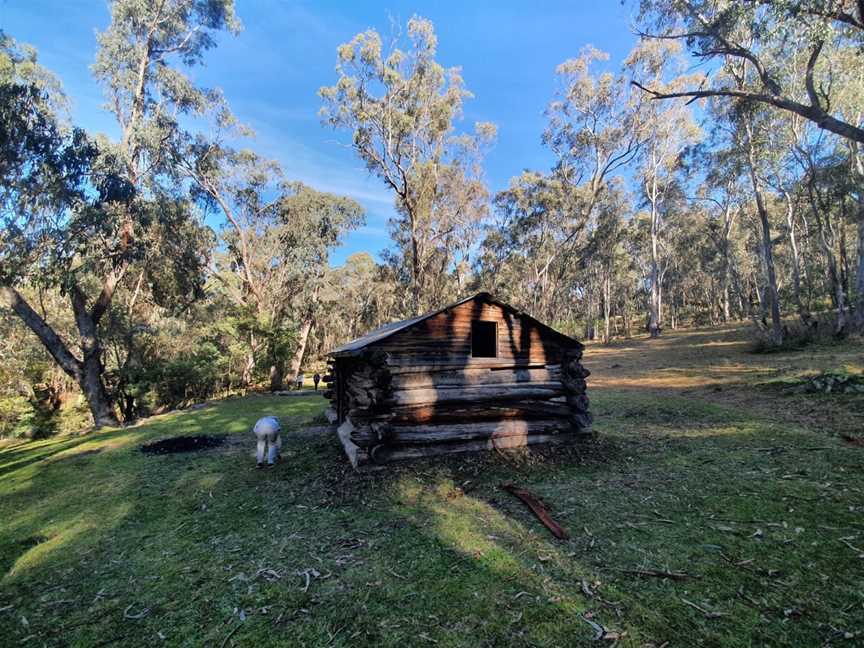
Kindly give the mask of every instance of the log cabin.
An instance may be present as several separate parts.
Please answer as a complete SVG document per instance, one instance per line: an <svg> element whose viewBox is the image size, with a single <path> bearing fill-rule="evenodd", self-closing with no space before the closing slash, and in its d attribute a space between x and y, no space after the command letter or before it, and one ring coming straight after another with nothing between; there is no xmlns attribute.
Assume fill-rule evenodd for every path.
<svg viewBox="0 0 864 648"><path fill-rule="evenodd" d="M581 363L584 345L483 292L427 314L386 325L329 352L326 396L332 403L327 415L337 426L338 436L354 468L363 470L392 461L447 453L512 448L537 444L569 444L591 433L592 418L585 389L588 372Z"/></svg>

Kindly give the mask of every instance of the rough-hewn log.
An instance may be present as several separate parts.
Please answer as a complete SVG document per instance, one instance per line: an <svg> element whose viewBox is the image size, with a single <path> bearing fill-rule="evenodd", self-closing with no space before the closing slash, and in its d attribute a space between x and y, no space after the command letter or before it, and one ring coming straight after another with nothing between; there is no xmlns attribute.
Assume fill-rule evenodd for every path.
<svg viewBox="0 0 864 648"><path fill-rule="evenodd" d="M563 386L559 381L522 384L516 383L458 388L420 389L404 391L394 391L385 402L394 405L412 405L460 402L466 403L475 402L486 402L504 399L516 399L529 398L538 399L551 398L561 395L564 391Z"/></svg>
<svg viewBox="0 0 864 648"><path fill-rule="evenodd" d="M461 368L441 371L415 372L396 375L392 379L391 385L393 390L405 390L431 388L472 386L479 385L512 384L530 384L557 381L561 381L561 373L559 368L525 368L494 370L487 367L482 368Z"/></svg>
<svg viewBox="0 0 864 648"><path fill-rule="evenodd" d="M388 437L390 442L397 445L421 445L457 441L466 441L484 439L497 439L505 437L526 437L532 434L550 434L571 433L573 429L568 420L552 419L528 421L517 419L461 424L455 424L420 426L393 426L388 429Z"/></svg>
<svg viewBox="0 0 864 648"><path fill-rule="evenodd" d="M410 446L380 445L372 448L370 455L373 461L378 464L396 460L419 458L445 454L497 449L502 450L528 446L537 444L566 445L578 443L584 439L584 435L574 434L558 434L554 435L538 434L532 435L473 441Z"/></svg>
<svg viewBox="0 0 864 648"><path fill-rule="evenodd" d="M591 430L593 422L593 416L588 412L581 413L574 413L570 418L570 420L576 429L580 432L585 433L589 433Z"/></svg>
<svg viewBox="0 0 864 648"><path fill-rule="evenodd" d="M460 403L442 403L392 407L380 413L361 408L353 408L347 413L355 420L387 422L394 424L418 424L432 422L463 422L518 418L532 419L555 418L568 418L573 412L561 396L561 401L528 399L502 403L485 403L481 405Z"/></svg>
<svg viewBox="0 0 864 648"><path fill-rule="evenodd" d="M577 395L569 395L566 400L569 406L576 412L588 412L589 400L587 396L583 394Z"/></svg>
<svg viewBox="0 0 864 648"><path fill-rule="evenodd" d="M345 451L352 465L355 469L359 469L370 462L370 458L369 454L366 450L359 447L351 440L351 434L354 428L350 419L346 419L337 429L337 433Z"/></svg>
<svg viewBox="0 0 864 648"><path fill-rule="evenodd" d="M416 373L426 373L442 371L485 368L495 370L536 369L560 369L560 362L548 363L542 360L538 361L530 361L526 359L498 358L482 358L443 356L392 356L386 361L388 371L393 375Z"/></svg>

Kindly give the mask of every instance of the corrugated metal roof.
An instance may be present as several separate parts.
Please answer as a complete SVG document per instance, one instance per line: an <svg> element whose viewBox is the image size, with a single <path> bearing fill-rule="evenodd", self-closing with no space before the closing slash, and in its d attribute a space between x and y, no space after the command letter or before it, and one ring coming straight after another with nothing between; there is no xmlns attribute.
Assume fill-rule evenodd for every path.
<svg viewBox="0 0 864 648"><path fill-rule="evenodd" d="M387 324L364 335L338 347L330 352L329 356L350 356L368 346L447 310L473 300L481 298L536 323L540 327L547 330L565 340L581 346L577 340L555 330L532 317L494 298L488 292L480 292L441 308L419 316Z"/></svg>

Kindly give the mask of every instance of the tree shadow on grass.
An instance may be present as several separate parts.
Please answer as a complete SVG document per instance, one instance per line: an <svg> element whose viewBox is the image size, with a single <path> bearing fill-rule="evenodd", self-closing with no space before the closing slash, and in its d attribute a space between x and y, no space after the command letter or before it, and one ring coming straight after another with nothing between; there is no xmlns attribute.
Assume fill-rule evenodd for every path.
<svg viewBox="0 0 864 648"><path fill-rule="evenodd" d="M15 612L0 615L0 633L20 641L31 634L48 643L90 645L113 639L130 646L162 641L211 645L417 645L540 646L593 644L594 630L583 615L611 630L627 631L620 645L677 644L734 645L808 645L824 639L824 622L853 627L855 611L842 611L854 593L857 556L833 537L850 531L821 531L818 524L845 527L854 523L852 486L861 458L838 449L808 452L806 436L696 408L703 416L695 437L677 421L678 437L657 412L647 435L637 417L615 417L609 400L608 432L597 457L578 450L453 456L393 466L380 474L358 475L351 472L335 438L285 434L285 462L271 472L255 471L248 456L253 439L202 455L144 457L136 445L171 434L247 431L267 401L236 409L188 413L189 418L129 431L99 453L27 470L0 508L15 511L15 527L0 529L0 547L43 535L50 542L17 549L16 569L0 581L0 607L13 604ZM520 503L496 488L501 481L514 481L542 495L572 536L567 542L556 542ZM694 576L684 581L637 576L621 569L681 570ZM681 599L726 615L709 619ZM51 531L70 531L62 544L51 547ZM828 469L836 471L830 490L822 488ZM789 447L779 454L756 449L777 445ZM303 418L288 407L278 412Z"/></svg>

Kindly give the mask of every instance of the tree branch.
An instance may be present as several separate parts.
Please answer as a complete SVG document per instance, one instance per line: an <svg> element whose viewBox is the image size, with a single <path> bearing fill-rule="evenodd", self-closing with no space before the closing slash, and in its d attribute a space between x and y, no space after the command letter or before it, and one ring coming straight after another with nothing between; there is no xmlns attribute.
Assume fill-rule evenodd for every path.
<svg viewBox="0 0 864 648"><path fill-rule="evenodd" d="M828 114L820 107L806 105L783 97L740 90L723 89L709 90L687 90L679 92L667 93L656 91L646 87L634 80L633 85L650 94L655 99L666 99L688 97L694 99L716 97L731 97L768 104L799 115L817 124L820 128L854 141L864 143L864 130Z"/></svg>
<svg viewBox="0 0 864 648"><path fill-rule="evenodd" d="M76 381L80 380L83 369L82 363L70 352L63 341L40 315L35 312L23 296L11 286L0 286L0 295L4 301L40 340L45 348L63 370Z"/></svg>

